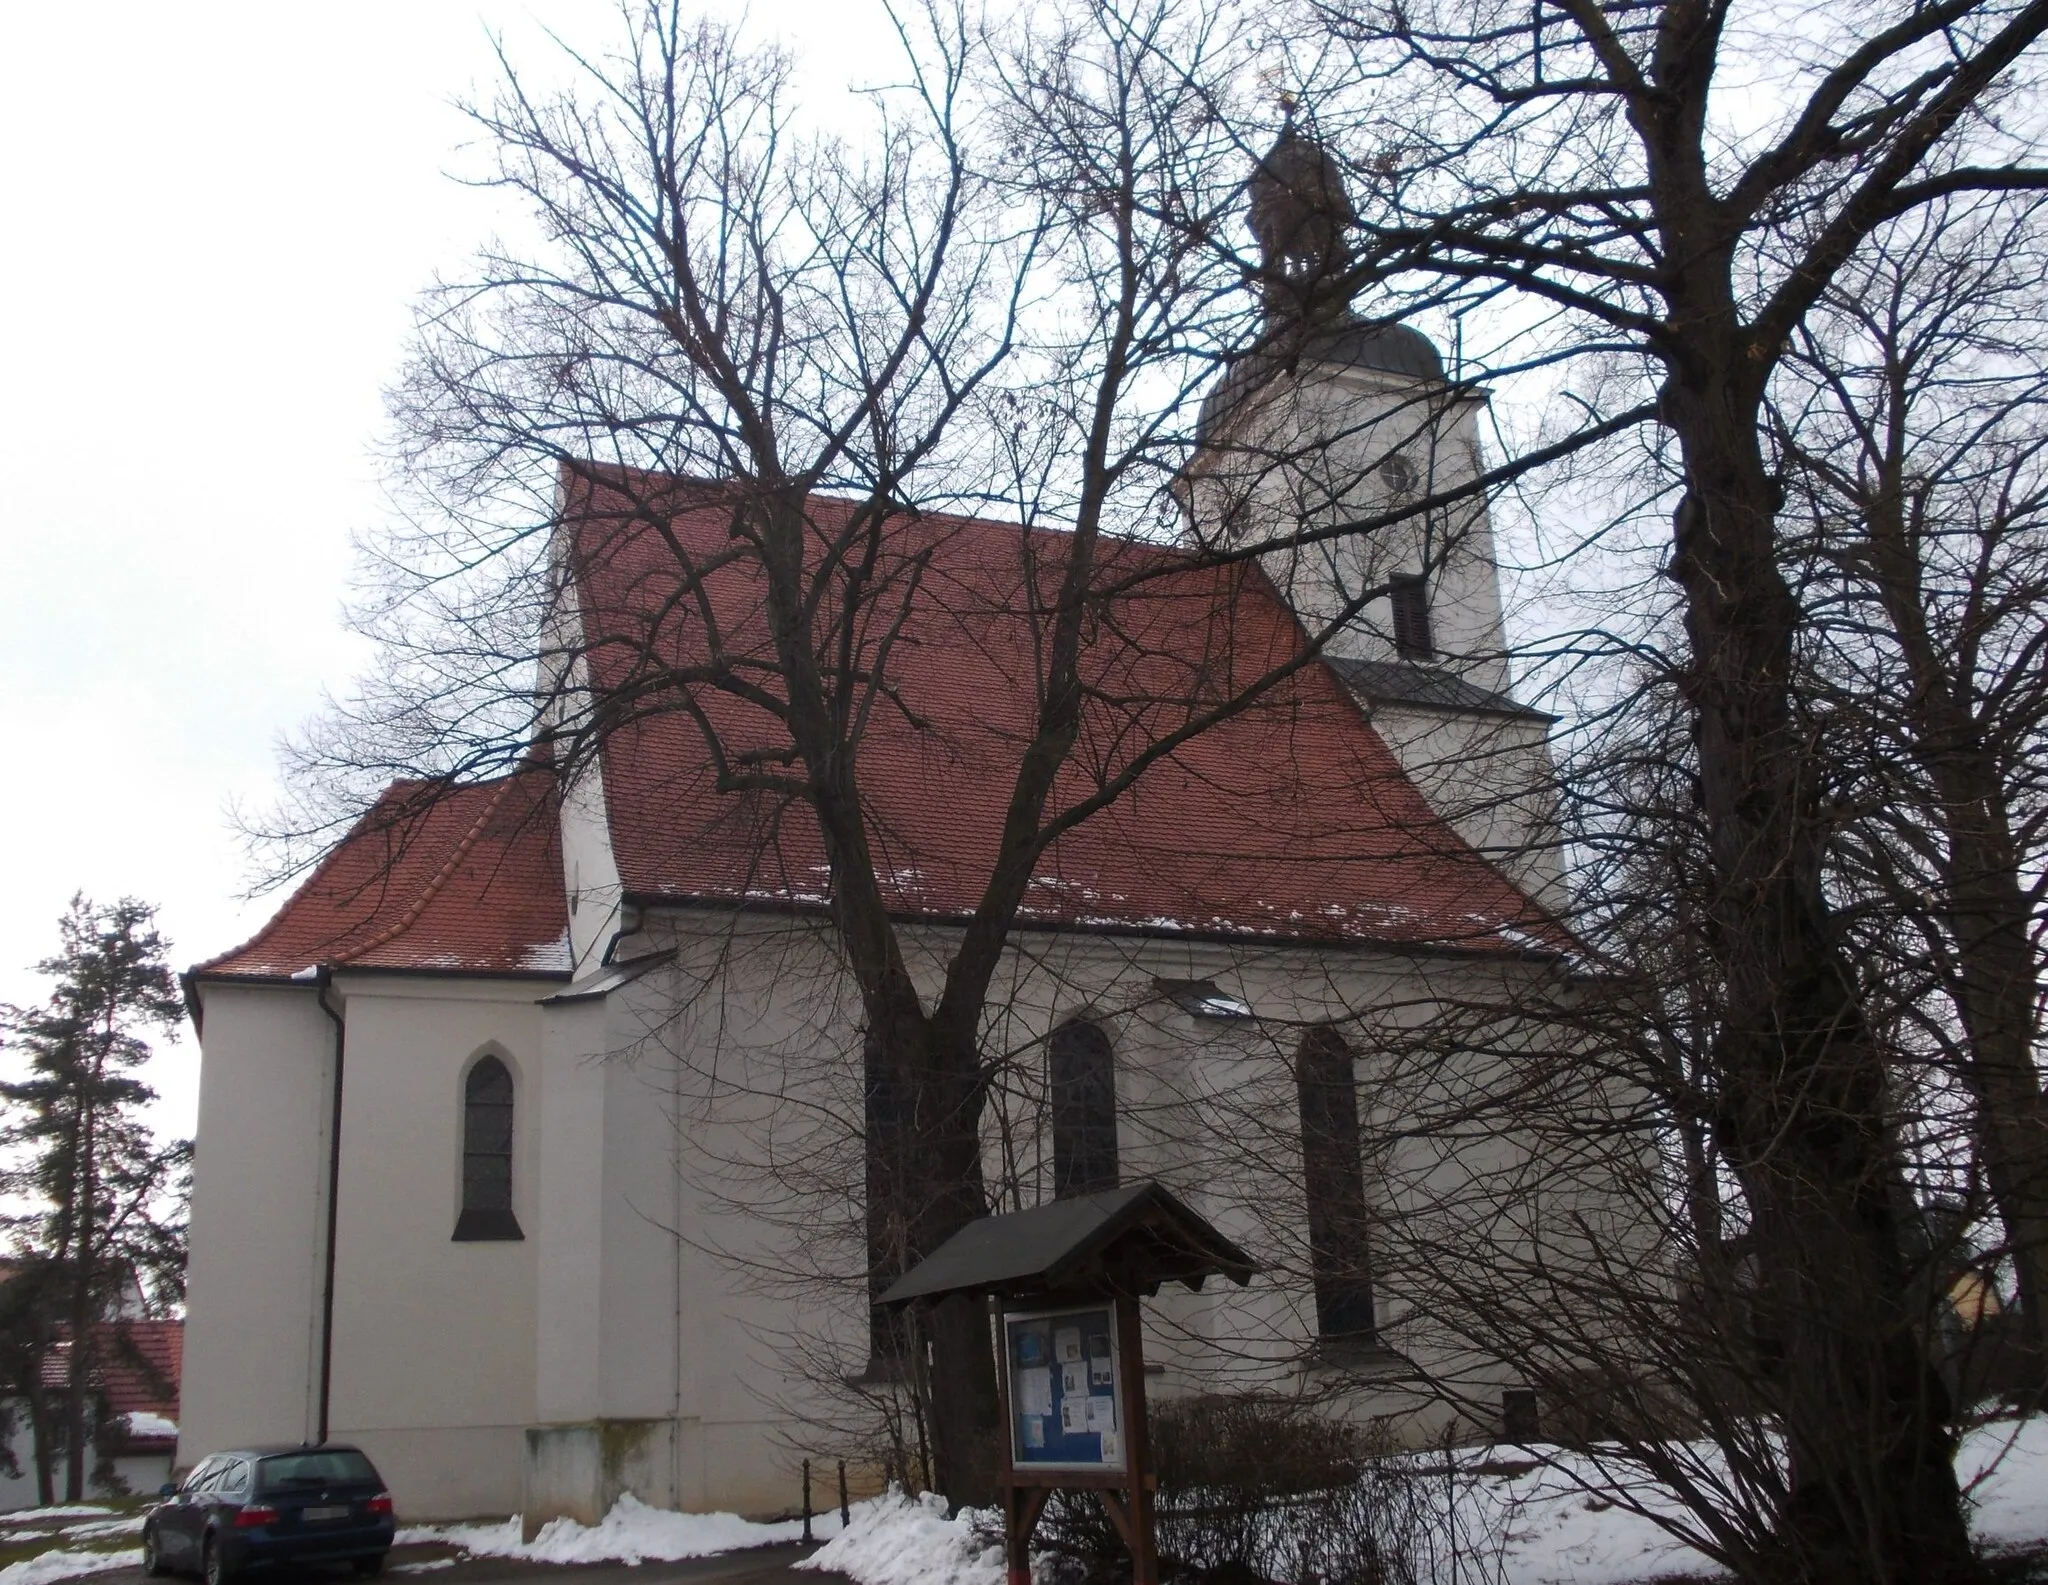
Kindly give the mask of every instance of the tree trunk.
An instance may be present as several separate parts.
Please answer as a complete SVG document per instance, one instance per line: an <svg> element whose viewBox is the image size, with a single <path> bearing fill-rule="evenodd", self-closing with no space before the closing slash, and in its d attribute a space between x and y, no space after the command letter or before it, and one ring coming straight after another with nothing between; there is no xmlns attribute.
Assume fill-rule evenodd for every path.
<svg viewBox="0 0 2048 1585"><path fill-rule="evenodd" d="M1792 643L1799 613L1776 562L1774 487L1765 473L1741 377L1723 366L1693 381L1674 376L1665 389L1666 418L1683 446L1688 492L1678 511L1673 572L1684 588L1691 663L1688 677L1713 873L1710 915L1725 979L1725 1016L1716 1051L1721 1144L1748 1198L1763 1307L1782 1350L1779 1390L1794 1485L1771 1564L1802 1581L1943 1582L1977 1577L1953 1472L1947 1399L1916 1326L1894 1190L1898 1168L1887 1123L1886 1070L1830 928L1820 884L1822 832L1810 809L1816 783L1791 710ZM1738 357L1745 343L1732 337L1723 346Z"/></svg>
<svg viewBox="0 0 2048 1585"><path fill-rule="evenodd" d="M29 1392L26 1400L34 1446L34 1460L39 1506L47 1508L55 1504L55 1465L54 1426L50 1417L47 1399L42 1391L36 1389Z"/></svg>
<svg viewBox="0 0 2048 1585"><path fill-rule="evenodd" d="M90 1387L89 1289L81 1276L74 1279L75 1298L72 1307L72 1336L64 1404L66 1435L66 1502L77 1503L85 1499L88 1464L88 1403Z"/></svg>
<svg viewBox="0 0 2048 1585"><path fill-rule="evenodd" d="M865 1046L868 1075L867 1216L871 1289L879 1292L969 1222L987 1214L979 1125L984 1088L977 1045L944 1039L906 978L894 975L869 1002ZM936 1485L954 1505L988 1506L995 1500L996 1438L999 1431L992 1357L985 1312L976 1300L963 1298L936 1305L910 1333L876 1327L877 1340L904 1339L928 1351L912 1363L911 1377L926 1395Z"/></svg>
<svg viewBox="0 0 2048 1585"><path fill-rule="evenodd" d="M1982 855L1981 845L1950 834L1950 917L1961 984L1959 1007L1968 1046L1961 1073L1975 1101L1978 1149L1992 1194L2006 1228L2018 1285L2022 1325L2034 1353L2037 1390L2048 1388L2048 1105L2034 1060L2035 1005L2038 992L2028 910L2016 867Z"/></svg>

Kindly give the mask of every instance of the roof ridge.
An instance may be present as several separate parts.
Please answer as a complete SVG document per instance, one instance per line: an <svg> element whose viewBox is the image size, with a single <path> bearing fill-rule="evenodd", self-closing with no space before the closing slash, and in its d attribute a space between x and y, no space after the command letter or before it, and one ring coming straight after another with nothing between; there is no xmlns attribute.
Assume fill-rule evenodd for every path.
<svg viewBox="0 0 2048 1585"><path fill-rule="evenodd" d="M440 869L428 882L412 905L397 922L360 945L336 957L334 963L345 965L391 942L411 928L416 922L481 836L486 825L520 775L516 771L503 776L490 800Z"/></svg>
<svg viewBox="0 0 2048 1585"><path fill-rule="evenodd" d="M681 491L703 490L707 499L684 503L652 503L674 515L716 504L743 495L742 485L756 481L719 480L693 474L673 473L593 460L581 464L565 461L560 465L573 480L587 489L622 492L619 485L604 482L598 475L605 474L681 487ZM951 525L967 529L993 529L1072 539L1077 530L1061 524L1007 517L988 517L902 500L891 503L903 518L922 524ZM1184 547L1166 541L1104 529L1097 531L1096 540L1122 550L1154 556L1163 561L1197 565ZM814 503L849 508L860 508L868 502L858 494L841 495L830 493L829 488L815 487L803 491L802 499L807 508Z"/></svg>

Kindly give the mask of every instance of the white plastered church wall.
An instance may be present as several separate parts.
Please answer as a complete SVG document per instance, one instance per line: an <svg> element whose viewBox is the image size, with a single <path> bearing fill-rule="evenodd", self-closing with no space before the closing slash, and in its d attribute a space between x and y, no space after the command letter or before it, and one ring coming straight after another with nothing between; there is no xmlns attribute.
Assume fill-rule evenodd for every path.
<svg viewBox="0 0 2048 1585"><path fill-rule="evenodd" d="M561 850L572 962L576 974L583 975L600 962L625 920L623 885L611 844L602 758L593 757L580 766L561 791ZM581 615L571 600L560 601L544 626L542 653L557 658L545 666L541 686L550 728L571 731L586 720L590 707L589 667Z"/></svg>
<svg viewBox="0 0 2048 1585"><path fill-rule="evenodd" d="M341 975L349 1025L335 1325L334 1432L367 1447L413 1519L525 1510L594 1513L626 1489L653 1503L774 1514L796 1503L801 1457L832 1458L833 1371L857 1370L866 1333L858 1193L858 1015L828 930L819 919L678 908L658 911L619 953L676 955L606 995L575 1001L532 982ZM1023 931L1006 957L986 1038L1011 1071L987 1130L989 1182L1017 1181L1026 1203L1050 1192L1050 1146L1042 1104L1046 1037L1074 1015L1100 1020L1115 1048L1122 1174L1157 1175L1270 1266L1250 1289L1162 1294L1150 1313L1156 1392L1322 1389L1312 1301L1300 1281L1301 1192L1290 1058L1304 1026L1361 1014L1403 1022L1505 970L1419 954ZM267 1155L212 1154L234 1165L239 1227L202 1200L186 1456L262 1434L296 1441L308 1416L318 1285L324 1029L310 986L263 991L210 986L209 1007L243 1012L209 1024L202 1118L274 1141ZM517 1075L515 1194L524 1243L454 1244L461 1071L482 1048L503 1053ZM1507 1128L1445 1149L1410 1134L1371 1179L1390 1228L1472 1199L1534 1147ZM1384 1337L1415 1365L1485 1401L1514 1377L1431 1327L1428 1283L1401 1269L1396 1240L1376 1275ZM294 1268L298 1308L269 1327L302 1340L294 1370L252 1374L266 1334L206 1323L209 1303L256 1309ZM1358 1039L1362 1105L1389 1137L1431 1101L1409 1076L1396 1086L1369 1039ZM1158 996L1156 978L1213 979L1260 1015L1243 1023L1192 1018ZM252 1066L296 1074L296 1099L272 1081L264 1127L218 1102ZM840 1211L793 1247L789 1173L817 1192L839 1174ZM1413 1395L1391 1383L1352 1395L1356 1413L1403 1416L1410 1435L1431 1434ZM534 1446L574 1449L581 1494L535 1490ZM912 968L929 991L955 938L950 928L908 928ZM247 1217L294 1206L302 1227L295 1246ZM1495 1077L1476 1055L1455 1081L1483 1094ZM787 1281L805 1268L840 1280Z"/></svg>
<svg viewBox="0 0 2048 1585"><path fill-rule="evenodd" d="M183 1467L227 1444L250 1440L299 1441L314 1435L326 1232L326 1153L331 1102L334 1026L320 1010L314 987L214 984L202 985L203 1049L194 1177L178 1463Z"/></svg>
<svg viewBox="0 0 2048 1585"><path fill-rule="evenodd" d="M650 921L647 939L672 944L683 961L667 991L689 1012L665 1022L655 975L636 982L647 1003L619 1023L611 1084L627 1100L607 1129L606 1160L623 1167L618 1196L632 1208L606 1228L606 1417L646 1423L652 1450L674 1437L674 1477L635 1489L650 1500L773 1512L795 1501L797 1459L832 1449L805 1441L828 1411L829 1388L799 1367L836 1349L839 1370L858 1367L865 1293L853 1279L796 1292L782 1280L805 1264L771 1206L787 1213L793 1174L823 1184L828 1170L812 1157L791 1169L776 1113L857 1100L844 1078L858 1052L856 1026L822 925L685 910ZM1421 1006L1468 970L1448 962L1426 973L1400 954L1206 946L1101 936L1026 934L1007 961L992 1049L1042 1076L1045 1037L1067 1016L1095 1016L1110 1033L1116 1053L1124 1176L1158 1175L1254 1250L1270 1250L1275 1222L1300 1222L1300 1182L1285 1142L1295 1133L1289 1054L1304 1024L1372 1007ZM1313 1309L1302 1290L1267 1276L1246 1293L1163 1294L1152 1314L1165 1394L1250 1387L1290 1393L1315 1373ZM1427 1326L1428 1293L1386 1273L1382 1315L1411 1362L1483 1399L1515 1378ZM987 1131L991 1185L1022 1167L1027 1203L1049 1191L1049 1145L1027 1076ZM1464 1145L1449 1164L1423 1144L1384 1174L1440 1193L1446 1171L1465 1190L1510 1167L1528 1147L1508 1140ZM1160 1006L1153 977L1226 977L1262 1014L1258 1025L1221 1026ZM1218 1144L1243 1134L1246 1091L1261 1086L1271 1160L1263 1179ZM677 1268L649 1209L667 1190L676 1196L683 1295L673 1303L661 1285ZM948 931L908 931L912 972L930 980L950 943ZM1392 1385L1354 1400L1361 1415L1416 1415L1415 1395ZM861 1268L858 1217L845 1218L837 1270L847 1278ZM675 1382L674 1421L664 1426L660 1393ZM1410 1435L1431 1435L1439 1422L1414 1420Z"/></svg>
<svg viewBox="0 0 2048 1585"><path fill-rule="evenodd" d="M537 1078L542 1045L535 986L519 980L338 974L347 1025L330 1411L331 1436L363 1446L410 1515L425 1518L503 1512L518 1490L526 1426L534 1420L535 1170L538 1138L546 1125ZM464 1079L472 1063L487 1052L504 1062L514 1078L513 1205L523 1239L456 1242L451 1238L461 1203Z"/></svg>

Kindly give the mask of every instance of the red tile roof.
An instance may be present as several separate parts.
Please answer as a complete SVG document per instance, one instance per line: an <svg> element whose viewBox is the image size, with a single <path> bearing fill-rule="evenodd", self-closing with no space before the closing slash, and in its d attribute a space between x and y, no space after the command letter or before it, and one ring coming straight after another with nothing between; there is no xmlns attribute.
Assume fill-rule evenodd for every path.
<svg viewBox="0 0 2048 1585"><path fill-rule="evenodd" d="M1328 667L1309 664L1251 709L1208 729L1144 772L1127 794L1060 838L1036 866L1022 918L1034 923L1223 935L1445 943L1483 949L1569 945L1561 930L1434 814ZM646 899L820 903L826 889L824 851L808 808L773 793L719 794L704 737L669 677L712 659L705 610L738 682L776 690L760 559L734 552L737 494L726 487L622 473L569 488L580 610L598 692L635 700L637 719L606 737L603 764L612 840L626 891ZM1045 609L1073 542L1070 535L929 514L891 521L876 552L874 598L851 635L855 669L871 670L886 645L887 694L874 697L857 763L867 827L890 904L907 915L968 916L980 901L1018 764L1035 720ZM1197 567L1160 546L1112 540L1099 551L1106 574L1146 575L1091 622L1084 664L1089 693L1081 736L1057 782L1053 807L1068 807L1129 767L1133 754L1306 647L1297 621L1256 567ZM769 764L790 739L772 711L701 683L691 693L731 757L757 749ZM819 553L848 521L848 503L814 496L807 507Z"/></svg>
<svg viewBox="0 0 2048 1585"><path fill-rule="evenodd" d="M1565 933L1434 814L1330 670L1318 662L1145 770L1130 790L1060 838L1038 863L1019 917L1028 924L1207 935L1451 945L1480 951L1569 946ZM603 772L612 842L626 892L641 900L810 907L826 901L824 850L809 809L775 792L719 793L711 757L675 676L708 663L707 608L736 679L775 688L759 559L733 551L734 493L705 483L619 473L608 487L571 487L576 589L596 688L631 705L603 742ZM889 904L903 915L961 919L976 909L1036 707L1044 608L1073 542L1068 534L927 514L891 521L878 546L875 600L863 609L850 643L857 671L886 651L887 691L874 697L857 761L867 828ZM196 970L202 977L305 977L315 965L492 973L567 971L566 912L552 771L542 767L468 787L396 783L255 939ZM1056 785L1053 808L1065 808L1117 777L1135 753L1304 648L1299 625L1255 566L1197 567L1160 546L1111 540L1099 552L1106 573L1140 578L1089 625L1083 731ZM689 693L729 757L760 750L771 769L789 737L771 711L700 683ZM807 507L821 542L847 522L848 503L814 496Z"/></svg>
<svg viewBox="0 0 2048 1585"><path fill-rule="evenodd" d="M316 966L506 974L568 972L567 913L559 848L559 817L552 771L538 766L492 781L455 787L411 781L394 784L254 939L194 970L200 977L304 977Z"/></svg>
<svg viewBox="0 0 2048 1585"><path fill-rule="evenodd" d="M174 1422L178 1419L184 1333L183 1320L133 1320L97 1322L93 1328L98 1359L97 1380L112 1414L149 1413ZM45 1389L63 1388L68 1382L71 1343L67 1336L54 1343L43 1358L39 1375Z"/></svg>

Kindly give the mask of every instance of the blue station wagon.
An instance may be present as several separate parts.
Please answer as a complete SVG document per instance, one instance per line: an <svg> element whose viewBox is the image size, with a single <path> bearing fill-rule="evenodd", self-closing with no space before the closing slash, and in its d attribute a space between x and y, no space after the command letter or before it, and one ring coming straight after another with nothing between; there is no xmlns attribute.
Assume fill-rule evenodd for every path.
<svg viewBox="0 0 2048 1585"><path fill-rule="evenodd" d="M198 1573L208 1585L224 1585L236 1575L280 1562L349 1562L360 1578L378 1574L396 1531L390 1492L367 1457L355 1447L326 1445L258 1447L219 1452L201 1461L179 1486L163 1488L164 1500L148 1514L143 1527L144 1568L153 1576L178 1571Z"/></svg>

